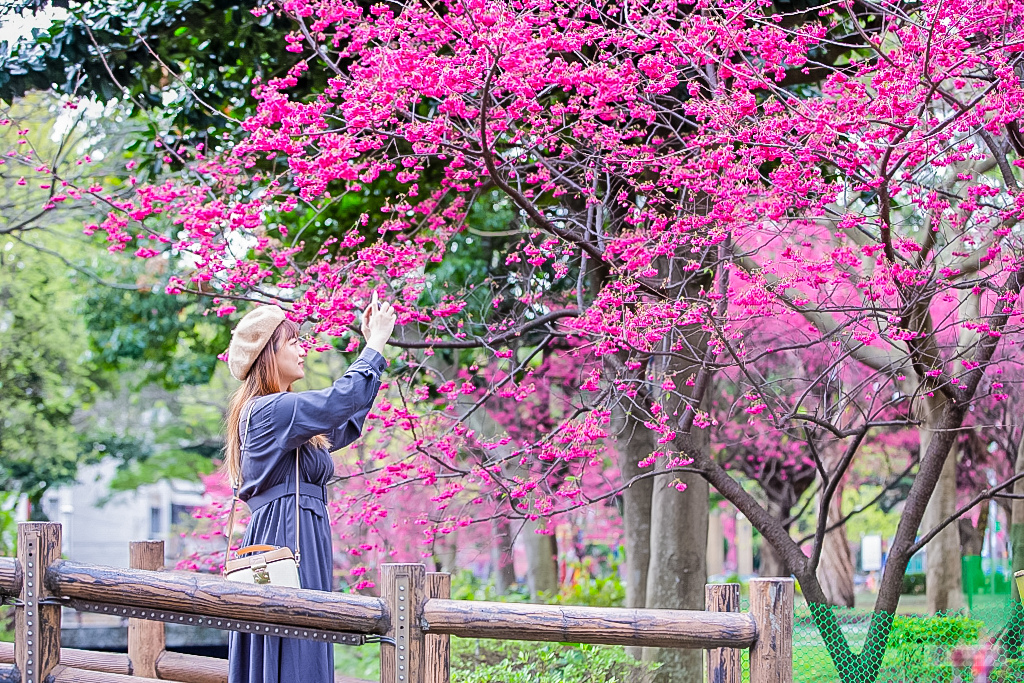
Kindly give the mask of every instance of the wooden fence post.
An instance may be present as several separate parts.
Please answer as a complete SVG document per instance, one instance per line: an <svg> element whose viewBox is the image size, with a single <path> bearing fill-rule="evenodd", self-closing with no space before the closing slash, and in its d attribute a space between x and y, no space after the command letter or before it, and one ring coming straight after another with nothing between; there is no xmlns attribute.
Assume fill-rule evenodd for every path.
<svg viewBox="0 0 1024 683"><path fill-rule="evenodd" d="M128 627L128 655L133 675L151 678L158 678L157 669L157 662L165 647L165 626L162 622L131 618ZM163 541L130 542L130 567L134 569L155 570L163 569L165 558Z"/></svg>
<svg viewBox="0 0 1024 683"><path fill-rule="evenodd" d="M751 579L749 583L750 611L757 625L757 639L750 649L750 683L793 683L792 643L794 611L794 581L790 578L765 578L761 579Z"/></svg>
<svg viewBox="0 0 1024 683"><path fill-rule="evenodd" d="M381 683L425 683L425 634L422 628L423 605L427 598L424 564L382 564L380 568L381 584L381 597L387 606L389 617L389 627L385 636L394 641L381 643Z"/></svg>
<svg viewBox="0 0 1024 683"><path fill-rule="evenodd" d="M59 523L49 523L30 522L18 524L18 542L17 555L22 568L23 582L20 594L20 604L16 611L15 636L15 661L23 683L39 683L46 680L60 660L60 641L61 607L45 587L45 572L50 565L60 559L61 549L61 527Z"/></svg>
<svg viewBox="0 0 1024 683"><path fill-rule="evenodd" d="M740 683L742 676L741 650L737 648L716 648L708 650L708 683ZM708 584L706 588L706 610L710 612L740 612L740 584Z"/></svg>
<svg viewBox="0 0 1024 683"><path fill-rule="evenodd" d="M428 632L425 637L425 683L450 683L450 636L446 634L432 634ZM451 575L447 573L433 572L426 572L426 589L428 598L450 599Z"/></svg>

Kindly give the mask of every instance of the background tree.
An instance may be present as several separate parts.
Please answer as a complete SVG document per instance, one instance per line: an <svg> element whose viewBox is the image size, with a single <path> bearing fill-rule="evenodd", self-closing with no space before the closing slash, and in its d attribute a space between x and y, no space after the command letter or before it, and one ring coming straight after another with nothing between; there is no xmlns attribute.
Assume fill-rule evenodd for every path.
<svg viewBox="0 0 1024 683"><path fill-rule="evenodd" d="M290 41L309 56L285 77L261 85L245 139L229 155L193 155L206 184L164 182L147 186L97 228L118 244L150 239L140 258L187 250L197 267L168 275L168 292L216 292L222 299L279 299L317 332L344 339L371 290L384 290L403 305L401 348L475 349L475 364L504 366L507 377L486 384L486 399L525 400L532 388L510 341L541 333L530 354L561 336L577 338L593 360L569 416L537 443L505 450L499 439L472 433L458 408L461 391L410 362L374 419L395 432L378 434L371 462L351 484L360 500L425 486L449 509L457 499L464 511L424 525L427 536L494 515L494 490L506 517L534 521L615 495L615 488L556 487L536 461L560 459L579 483L600 467L611 416L619 406L650 430L655 449L637 465L654 483L652 530L646 604L695 599L703 568L672 552L691 504L689 547L703 548L704 524L695 523L711 484L752 522L798 580L844 681L873 680L885 648L907 561L934 537L944 548L960 510L948 510L951 452L985 375L997 369L1002 341L1019 336L1020 244L1012 229L1021 214L1013 130L1024 96L1017 73L1021 8L955 1L830 8L790 16L737 4L589 6L481 2L432 8L413 3L368 11L336 1L288 4L299 27ZM920 465L903 507L863 653L854 656L817 577L832 501L867 439L878 431L920 424ZM811 455L823 484L810 553L709 454L711 379L727 371L743 382L737 391L779 435L806 425L822 441ZM465 292L445 293L426 315L420 299L482 193L495 188L517 209L525 238L504 260L533 266L529 277L485 279L471 289L487 291L499 316L475 316ZM382 177L405 189L384 204L372 242L357 224L336 241L281 243L284 216L351 202ZM315 99L289 93L313 64L331 71L331 83ZM795 351L813 359L784 382L769 372L774 354ZM763 344L765 319L790 330L784 346ZM695 676L700 663L680 658L663 672ZM933 606L950 603L953 585L939 576ZM1009 479L975 497L981 500L1014 483ZM794 96L808 80L821 86ZM423 403L436 390L445 400Z"/></svg>

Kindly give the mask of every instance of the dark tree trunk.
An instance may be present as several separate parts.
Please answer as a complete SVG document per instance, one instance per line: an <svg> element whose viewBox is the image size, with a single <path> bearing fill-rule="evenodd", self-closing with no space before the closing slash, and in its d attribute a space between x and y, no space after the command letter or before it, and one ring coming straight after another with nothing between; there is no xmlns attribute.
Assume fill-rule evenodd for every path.
<svg viewBox="0 0 1024 683"><path fill-rule="evenodd" d="M791 573L784 560L772 546L762 538L760 549L760 566L757 574L762 577L789 577ZM767 507L768 511L775 519L784 520L789 517L791 508L780 502L769 498ZM786 524L784 527L788 533L790 525Z"/></svg>
<svg viewBox="0 0 1024 683"><path fill-rule="evenodd" d="M499 595L505 594L516 582L516 578L513 561L513 539L511 526L507 518L501 517L492 521L492 530L494 541L492 548L492 564L495 589Z"/></svg>
<svg viewBox="0 0 1024 683"><path fill-rule="evenodd" d="M958 523L949 525L926 545L926 594L928 611L932 613L958 610L964 606L962 587L961 552ZM928 501L922 522L922 532L926 532L954 513L956 509L956 464L958 450L955 439L950 448L934 492ZM922 455L926 452L942 416L945 403L936 392L936 397L925 399L923 406L925 410L924 423L920 430L920 447Z"/></svg>
<svg viewBox="0 0 1024 683"><path fill-rule="evenodd" d="M642 608L646 606L646 595L650 554L651 526L651 510L654 479L650 477L633 482L622 491L622 509L626 563L626 606L632 608ZM625 411L620 407L615 412L615 421L613 425L623 484L648 471L638 467L639 461L648 456L654 449L654 441L651 437L651 433L633 413ZM641 648L631 647L626 650L637 659L641 657Z"/></svg>

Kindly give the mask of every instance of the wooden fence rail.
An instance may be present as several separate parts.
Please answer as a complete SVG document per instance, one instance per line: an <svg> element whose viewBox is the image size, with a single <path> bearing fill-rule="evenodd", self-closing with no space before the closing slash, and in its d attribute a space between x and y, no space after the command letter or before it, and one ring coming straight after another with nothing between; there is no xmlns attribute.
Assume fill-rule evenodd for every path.
<svg viewBox="0 0 1024 683"><path fill-rule="evenodd" d="M15 647L0 647L0 671L0 682L7 676L25 683L47 680L92 682L101 671L111 680L175 680L187 683L221 683L226 680L226 664L221 660L166 652L162 621L353 645L381 641L381 683L449 683L449 637L706 649L709 683L740 683L740 648L750 650L750 683L792 683L793 580L789 579L754 579L750 583L751 612L739 613L739 586L708 586L706 611L605 608L450 600L450 576L428 572L419 564L382 564L380 598L279 587L243 585L208 575L163 570L163 542L132 543L130 570L60 560L60 524L28 523L19 525L18 558L0 558L0 596L17 599ZM83 652L60 648L60 611L64 607L130 618L128 655Z"/></svg>

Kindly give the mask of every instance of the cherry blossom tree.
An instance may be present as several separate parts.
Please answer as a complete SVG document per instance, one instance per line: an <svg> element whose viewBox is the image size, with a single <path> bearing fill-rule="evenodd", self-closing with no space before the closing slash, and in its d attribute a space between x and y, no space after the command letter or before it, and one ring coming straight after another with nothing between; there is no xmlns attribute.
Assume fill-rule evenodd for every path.
<svg viewBox="0 0 1024 683"><path fill-rule="evenodd" d="M539 523L565 511L650 487L646 606L696 607L702 603L708 485L712 486L749 519L800 584L844 682L875 679L908 561L923 544L942 557L955 539L955 445L966 415L1020 331L1021 243L1016 225L1024 209L1019 189L1023 6L998 0L830 3L788 14L765 2L456 0L364 6L345 0L289 0L270 8L295 18L289 49L306 57L286 76L258 84L246 136L225 151L193 150L188 176L139 188L131 200L97 198L113 205L107 219L86 229L143 259L172 258L183 266L168 277L167 291L216 297L220 315L231 315L241 301L279 301L318 335L355 349L354 319L373 290L395 299L402 316L390 392L372 415L367 458L344 493L362 506L351 524L380 522L393 492L430 491L436 510L420 517L427 544L447 529L505 518ZM889 556L864 651L852 653L817 578L831 504L847 471L873 433L909 423L921 429L919 465ZM780 435L808 432L807 454L821 481L818 522L809 553L710 453L714 378L728 376L745 417ZM471 426L484 404L528 404L537 389L528 365L558 340L571 340L579 381L561 416L529 439ZM487 274L458 288L436 288L436 270L450 259L475 210L494 201L509 203L519 237ZM399 188L382 209L314 245L288 217L313 215L372 196L382 183ZM458 349L480 370L468 378L439 377L426 358ZM693 679L700 669L700 656L665 651L663 672ZM308 98L290 97L290 89L311 69L328 69L328 86ZM613 429L625 480L611 485L603 473ZM779 378L777 355L794 352L809 358ZM786 334L769 343L765 323ZM981 495L994 495L1014 482L1011 477Z"/></svg>

